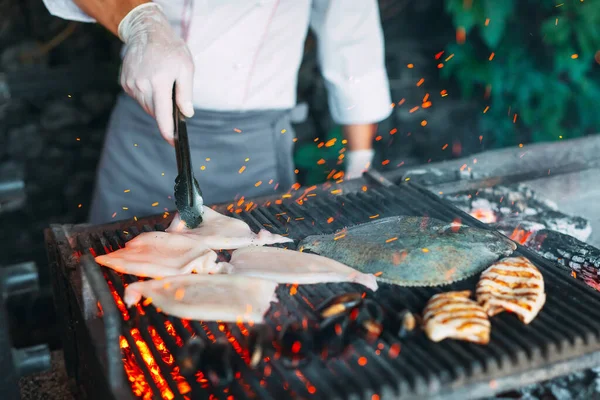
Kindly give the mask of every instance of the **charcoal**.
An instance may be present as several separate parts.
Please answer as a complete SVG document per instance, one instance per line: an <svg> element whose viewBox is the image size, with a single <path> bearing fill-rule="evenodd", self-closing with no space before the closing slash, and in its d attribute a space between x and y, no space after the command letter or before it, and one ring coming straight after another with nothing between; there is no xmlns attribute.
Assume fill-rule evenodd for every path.
<svg viewBox="0 0 600 400"><path fill-rule="evenodd" d="M12 1L0 1L0 20L0 48L4 48L10 44L24 39L24 19L22 14L20 8L15 6Z"/></svg>
<svg viewBox="0 0 600 400"><path fill-rule="evenodd" d="M2 124L1 118L0 120L0 160L3 160L5 157L8 158L7 148L8 146L8 142L9 140L7 130L2 127L1 122Z"/></svg>
<svg viewBox="0 0 600 400"><path fill-rule="evenodd" d="M67 208L76 207L87 199L86 193L90 193L93 189L95 176L93 172L85 171L78 171L66 184L64 190L65 199Z"/></svg>
<svg viewBox="0 0 600 400"><path fill-rule="evenodd" d="M525 245L545 258L554 261L568 270L572 271L573 276L583 281L591 287L600 291L600 250L564 233L545 229L537 232L529 238Z"/></svg>
<svg viewBox="0 0 600 400"><path fill-rule="evenodd" d="M92 117L97 117L107 112L111 109L114 104L115 100L113 94L108 92L89 92L82 95L81 100L82 104Z"/></svg>
<svg viewBox="0 0 600 400"><path fill-rule="evenodd" d="M103 126L98 129L93 129L89 130L86 134L82 136L82 141L85 141L86 149L95 151L97 156L94 162L97 162L103 145L106 131L106 127Z"/></svg>
<svg viewBox="0 0 600 400"><path fill-rule="evenodd" d="M59 131L69 127L82 124L86 124L91 118L89 114L79 109L73 100L67 98L66 100L53 100L46 106L42 112L41 119L41 124L44 129L51 131ZM79 135L70 135L72 134L62 135L59 134L56 138L60 143L67 144L76 140Z"/></svg>
<svg viewBox="0 0 600 400"><path fill-rule="evenodd" d="M40 131L39 126L33 123L29 123L29 124L16 128L11 129L8 133L8 153L16 160L23 161L29 159L34 159L40 155L44 147L44 139Z"/></svg>
<svg viewBox="0 0 600 400"><path fill-rule="evenodd" d="M36 183L43 187L44 189L51 188L56 188L68 180L73 162L74 155L70 152L66 152L59 148L53 147L48 147L40 159L39 164L35 165L32 164L28 165L28 176L36 176Z"/></svg>
<svg viewBox="0 0 600 400"><path fill-rule="evenodd" d="M3 127L7 129L15 127L19 127L25 124L31 123L32 117L36 119L36 116L31 108L26 103L21 101L12 100L4 104L0 103L0 129Z"/></svg>
<svg viewBox="0 0 600 400"><path fill-rule="evenodd" d="M24 164L13 161L7 161L0 164L0 196L7 192L19 190L25 185L23 181L25 168L24 170Z"/></svg>
<svg viewBox="0 0 600 400"><path fill-rule="evenodd" d="M13 72L21 70L24 67L35 65L41 65L43 66L48 64L48 56L40 53L39 51L40 47L39 44L33 41L24 41L12 46L5 48L5 49L0 56L0 68L5 72Z"/></svg>

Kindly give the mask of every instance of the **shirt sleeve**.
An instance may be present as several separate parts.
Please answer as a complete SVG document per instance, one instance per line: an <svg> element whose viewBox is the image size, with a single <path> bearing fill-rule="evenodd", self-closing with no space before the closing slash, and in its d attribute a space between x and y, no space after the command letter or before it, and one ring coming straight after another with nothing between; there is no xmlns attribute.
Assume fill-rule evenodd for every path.
<svg viewBox="0 0 600 400"><path fill-rule="evenodd" d="M95 20L86 14L71 0L43 0L43 2L46 7L51 15L68 20L83 22L96 22Z"/></svg>
<svg viewBox="0 0 600 400"><path fill-rule="evenodd" d="M384 41L377 0L313 0L310 26L317 39L318 62L327 88L329 106L333 120L339 124L359 124L376 123L388 117L392 112L389 82L385 65Z"/></svg>

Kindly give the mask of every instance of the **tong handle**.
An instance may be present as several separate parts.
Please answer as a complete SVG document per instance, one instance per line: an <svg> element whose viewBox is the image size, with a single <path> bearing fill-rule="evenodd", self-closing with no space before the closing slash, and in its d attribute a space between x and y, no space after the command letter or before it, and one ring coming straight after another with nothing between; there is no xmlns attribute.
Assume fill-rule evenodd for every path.
<svg viewBox="0 0 600 400"><path fill-rule="evenodd" d="M185 179L188 185L187 184L188 189L193 187L193 179L190 150L188 138L187 128L184 117L181 113L176 102L176 88L174 83L173 90L173 96L172 100L173 108L174 130L174 139L177 162L178 172L180 179ZM188 194L189 203L191 204L193 200L193 194L191 189Z"/></svg>

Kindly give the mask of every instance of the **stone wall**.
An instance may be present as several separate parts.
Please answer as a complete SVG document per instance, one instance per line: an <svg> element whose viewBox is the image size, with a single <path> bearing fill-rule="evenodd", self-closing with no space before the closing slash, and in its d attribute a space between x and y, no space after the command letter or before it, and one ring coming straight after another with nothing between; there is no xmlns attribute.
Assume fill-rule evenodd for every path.
<svg viewBox="0 0 600 400"><path fill-rule="evenodd" d="M25 182L26 202L16 210L0 208L0 244L2 251L1 264L34 260L46 276L43 230L51 223L84 222L88 208L95 170L103 140L105 127L116 92L116 86L105 88L94 88L94 70L84 69L84 66L105 63L118 58L118 44L96 26L88 24L73 24L50 16L40 1L0 1L0 72L3 76L10 98L0 102L0 163L1 177L5 183L23 176ZM64 73L70 75L57 80L53 71L68 66ZM79 87L92 88L81 92L71 85L73 81L89 83ZM33 87L30 78L35 80Z"/></svg>
<svg viewBox="0 0 600 400"><path fill-rule="evenodd" d="M48 268L42 231L52 223L71 223L85 220L90 201L96 166L103 140L106 123L117 92L116 77L99 77L100 66L118 60L119 43L97 26L71 23L50 16L40 0L0 0L0 227L0 267L24 261L34 261L39 269L42 291L38 297L23 299L14 305L14 336L22 345L49 340L54 347L59 344L55 330Z"/></svg>

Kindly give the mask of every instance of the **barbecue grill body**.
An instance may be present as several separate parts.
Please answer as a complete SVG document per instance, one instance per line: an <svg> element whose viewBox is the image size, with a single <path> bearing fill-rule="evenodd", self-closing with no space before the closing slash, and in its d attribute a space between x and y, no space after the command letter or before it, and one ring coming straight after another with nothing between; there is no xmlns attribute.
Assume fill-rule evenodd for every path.
<svg viewBox="0 0 600 400"><path fill-rule="evenodd" d="M122 358L118 346L118 339L121 328L120 323L113 323L114 319L105 318L98 314L84 313L85 298L89 302L95 300L94 305L103 297L104 312L113 312L120 321L120 316L114 304L107 287L103 296L93 293L81 267L74 243L76 236L70 236L62 225L45 230L45 234L49 263L51 269L54 300L59 324L62 330L63 353L71 390L77 398L105 400L133 399L130 387L126 384L123 372ZM98 269L99 278L104 279Z"/></svg>
<svg viewBox="0 0 600 400"><path fill-rule="evenodd" d="M375 393L381 398L478 398L600 364L600 295L553 264L520 247L516 253L527 257L536 264L544 276L548 299L545 307L530 325L525 326L513 315L506 313L492 318L492 338L488 347L449 340L433 344L423 335L401 341L386 331L375 344L356 337L348 354L324 363L317 360L302 370L303 377L313 384L313 393L294 370L287 370L275 359L268 361L273 370L269 377L261 374L267 364L261 363L256 371L250 371L240 358L234 363L247 387L260 398L275 399L295 396L334 399L370 399ZM123 371L122 356L118 345L119 335L125 335L134 326L147 335L149 325L155 325L177 362L177 349L162 327L167 320L150 303L144 316L131 308L131 320L123 321L110 294L107 282L111 282L119 295L123 296L123 284L138 279L131 276L121 276L94 263L90 254L114 250L143 230L162 230L168 221L159 216L134 222L130 221L95 227L77 226L54 226L46 232L57 306L64 330L65 358L69 374L88 398L126 398L132 394ZM272 232L285 233L297 241L310 234L331 233L345 226L369 221L371 216L418 215L449 221L460 219L462 223L487 229L485 225L421 188L410 184L371 187L367 192L305 199L302 205L292 201L274 204L238 214L255 230L267 225ZM352 291L365 291L362 287L350 284L299 285L296 297L282 284L278 290L279 303L273 305L266 319L274 327L289 318L314 318L312 305L334 294ZM447 290L474 290L477 277L439 288L402 288L383 284L371 298L393 309L420 312L431 295ZM204 324L192 321L190 330L206 340L208 330L219 336L219 326L211 321ZM227 397L222 388L202 387L191 381L193 398L205 398L210 394ZM180 319L168 317L184 341L190 337ZM245 397L245 389L237 380L230 389L239 398ZM241 338L240 330L235 325L227 327L237 339ZM102 305L103 316L99 316L93 309L97 301ZM173 371L167 368L162 374L169 380ZM357 359L367 358L367 365L360 366ZM390 355L393 348L400 349L400 354ZM182 397L171 383L177 399Z"/></svg>

